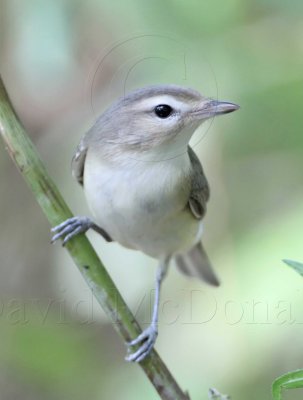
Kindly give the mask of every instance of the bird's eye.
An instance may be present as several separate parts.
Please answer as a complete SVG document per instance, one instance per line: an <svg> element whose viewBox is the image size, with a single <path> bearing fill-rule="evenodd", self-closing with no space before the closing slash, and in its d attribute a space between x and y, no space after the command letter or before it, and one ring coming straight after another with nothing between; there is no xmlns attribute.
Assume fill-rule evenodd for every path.
<svg viewBox="0 0 303 400"><path fill-rule="evenodd" d="M162 105L157 105L154 110L155 114L160 118L166 118L170 116L173 110L170 106L165 104L160 104Z"/></svg>

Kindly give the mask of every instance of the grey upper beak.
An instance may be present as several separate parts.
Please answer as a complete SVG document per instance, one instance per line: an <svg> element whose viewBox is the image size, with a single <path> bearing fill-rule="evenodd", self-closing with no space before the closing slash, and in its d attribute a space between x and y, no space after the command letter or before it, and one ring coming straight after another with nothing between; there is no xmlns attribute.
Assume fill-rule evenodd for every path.
<svg viewBox="0 0 303 400"><path fill-rule="evenodd" d="M219 115L230 113L239 109L239 105L229 102L219 101L210 99L206 104L204 102L203 108L195 110L193 113L195 115L199 118L206 119L214 116Z"/></svg>
<svg viewBox="0 0 303 400"><path fill-rule="evenodd" d="M211 100L208 104L208 106L207 111L213 114L214 115L226 114L237 110L240 108L239 105L233 103L221 101L213 100Z"/></svg>

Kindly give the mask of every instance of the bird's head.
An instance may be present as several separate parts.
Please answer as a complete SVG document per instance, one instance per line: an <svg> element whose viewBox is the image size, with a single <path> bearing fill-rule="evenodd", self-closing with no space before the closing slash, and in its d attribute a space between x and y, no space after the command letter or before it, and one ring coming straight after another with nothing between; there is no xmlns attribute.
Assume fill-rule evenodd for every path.
<svg viewBox="0 0 303 400"><path fill-rule="evenodd" d="M173 154L185 150L192 135L199 125L208 119L218 115L230 113L238 109L238 105L228 102L214 100L203 96L198 91L173 85L158 85L143 88L132 92L121 98L103 113L92 129L94 135L101 139L104 145L120 146L120 151L152 154L164 152Z"/></svg>

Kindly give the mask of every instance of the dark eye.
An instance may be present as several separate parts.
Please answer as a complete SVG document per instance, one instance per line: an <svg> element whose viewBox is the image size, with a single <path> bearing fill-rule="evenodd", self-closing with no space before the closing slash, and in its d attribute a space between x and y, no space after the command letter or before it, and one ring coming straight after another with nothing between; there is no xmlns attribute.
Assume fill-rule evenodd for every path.
<svg viewBox="0 0 303 400"><path fill-rule="evenodd" d="M154 110L155 114L160 118L167 118L171 114L173 110L169 105L161 104L162 105L157 105Z"/></svg>

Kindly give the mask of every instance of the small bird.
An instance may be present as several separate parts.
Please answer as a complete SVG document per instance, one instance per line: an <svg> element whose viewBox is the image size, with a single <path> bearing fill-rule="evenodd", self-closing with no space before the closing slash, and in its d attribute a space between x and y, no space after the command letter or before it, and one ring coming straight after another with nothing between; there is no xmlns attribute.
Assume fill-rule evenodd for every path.
<svg viewBox="0 0 303 400"><path fill-rule="evenodd" d="M159 264L156 276L154 305L151 323L137 338L127 343L128 347L127 361L140 362L149 354L155 343L158 333L158 316L161 284L167 272L170 260L174 259L180 271L187 275L200 278L217 287L219 283L201 243L203 228L202 220L206 211L206 205L209 198L209 187L200 162L189 142L197 127L208 119L237 110L239 106L233 103L214 100L203 96L194 90L173 85L155 85L136 90L124 96L112 105L101 115L79 143L72 161L72 174L83 188L94 219L81 216L70 218L52 229L54 234L52 242L63 238L63 245L74 236L92 229L101 234L106 241L115 241L127 248L138 250L158 260Z"/></svg>

